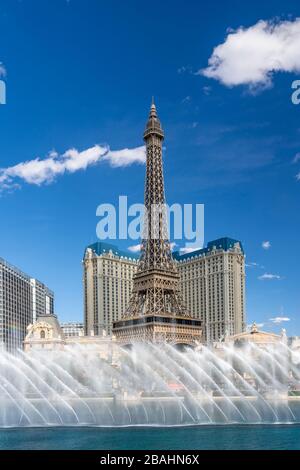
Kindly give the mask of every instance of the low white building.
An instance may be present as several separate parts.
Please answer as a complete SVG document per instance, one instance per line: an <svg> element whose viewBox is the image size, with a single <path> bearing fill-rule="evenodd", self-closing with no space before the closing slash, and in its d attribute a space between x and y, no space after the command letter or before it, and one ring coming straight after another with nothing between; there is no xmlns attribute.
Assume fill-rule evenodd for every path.
<svg viewBox="0 0 300 470"><path fill-rule="evenodd" d="M29 353L32 351L46 352L60 350L67 348L79 348L82 354L88 353L90 349L99 354L100 358L117 361L119 353L119 349L116 344L115 338L110 336L106 336L105 333L101 336L82 336L66 336L58 320L56 315L40 315L35 323L31 324L27 327L27 334L24 343L24 352Z"/></svg>
<svg viewBox="0 0 300 470"><path fill-rule="evenodd" d="M84 336L84 327L83 323L77 322L64 322L60 324L65 337L71 337Z"/></svg>

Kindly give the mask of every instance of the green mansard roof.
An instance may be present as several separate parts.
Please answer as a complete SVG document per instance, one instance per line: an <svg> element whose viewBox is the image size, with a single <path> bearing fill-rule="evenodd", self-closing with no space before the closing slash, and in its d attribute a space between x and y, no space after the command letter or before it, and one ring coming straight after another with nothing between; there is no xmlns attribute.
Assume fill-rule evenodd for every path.
<svg viewBox="0 0 300 470"><path fill-rule="evenodd" d="M242 253L244 254L243 244L238 240L227 237L223 237L209 242L207 243L207 247L188 253L181 255L179 251L173 252L173 258L178 261L182 261L190 259L196 256L204 255L209 253L215 249L221 249L224 251L228 251L234 248L238 243ZM132 253L125 250L121 250L116 246L112 244L104 242L96 242L87 246L85 251L89 248L98 256L111 252L115 255L119 257L135 260L139 260L139 253Z"/></svg>
<svg viewBox="0 0 300 470"><path fill-rule="evenodd" d="M221 249L225 251L229 251L229 250L234 248L237 243L244 255L244 251L242 243L238 240L227 237L223 237L209 242L207 243L207 247L185 254L181 254L177 251L173 253L173 258L179 261L190 259L196 256L199 256L207 254L215 249Z"/></svg>
<svg viewBox="0 0 300 470"><path fill-rule="evenodd" d="M107 243L103 242L96 242L92 244L88 246L87 246L85 251L89 248L95 253L99 256L103 254L109 253L111 251L114 255L125 258L129 259L138 260L139 258L139 254L132 253L128 251L118 249L118 247L112 244Z"/></svg>

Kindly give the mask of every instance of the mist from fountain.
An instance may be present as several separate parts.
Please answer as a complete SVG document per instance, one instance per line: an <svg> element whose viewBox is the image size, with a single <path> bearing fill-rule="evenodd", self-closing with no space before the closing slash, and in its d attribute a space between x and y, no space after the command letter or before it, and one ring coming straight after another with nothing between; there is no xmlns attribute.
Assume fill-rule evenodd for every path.
<svg viewBox="0 0 300 470"><path fill-rule="evenodd" d="M159 426L222 424L295 423L300 421L300 395L293 392L300 390L300 362L288 346L282 343L262 347L249 343L241 347L224 343L218 350L201 344L195 350L188 347L182 350L168 344L135 344L126 349L114 344L107 355L100 354L98 347L66 346L64 350L33 350L27 353L20 351L14 355L0 351L0 427L44 426Z"/></svg>

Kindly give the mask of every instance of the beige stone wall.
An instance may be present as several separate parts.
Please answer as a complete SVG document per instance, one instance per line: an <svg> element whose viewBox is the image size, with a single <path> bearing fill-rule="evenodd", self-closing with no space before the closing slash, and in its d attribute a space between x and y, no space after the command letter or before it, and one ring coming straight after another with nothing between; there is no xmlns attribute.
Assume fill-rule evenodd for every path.
<svg viewBox="0 0 300 470"><path fill-rule="evenodd" d="M90 335L90 334L101 335L104 330L110 336L112 329L112 323L120 318L128 304L133 285L132 279L137 267L137 261L119 257L111 253L103 254L99 256L87 249L86 256L84 262L84 306L85 334Z"/></svg>
<svg viewBox="0 0 300 470"><path fill-rule="evenodd" d="M202 321L204 340L217 341L223 336L236 334L242 332L245 327L245 259L240 249L229 251L217 250L203 256L178 263L183 298L191 316ZM84 261L84 292L85 334L102 334L102 329L106 330L107 334L111 334L112 322L120 319L128 304L132 285L132 277L136 269L137 263L111 254L105 254L98 256L90 252Z"/></svg>
<svg viewBox="0 0 300 470"><path fill-rule="evenodd" d="M216 250L206 255L179 263L179 273L181 278L182 292L184 300L192 316L201 320L204 332L204 339L208 341L217 341L223 336L236 334L242 332L245 327L245 258L239 249L230 251Z"/></svg>

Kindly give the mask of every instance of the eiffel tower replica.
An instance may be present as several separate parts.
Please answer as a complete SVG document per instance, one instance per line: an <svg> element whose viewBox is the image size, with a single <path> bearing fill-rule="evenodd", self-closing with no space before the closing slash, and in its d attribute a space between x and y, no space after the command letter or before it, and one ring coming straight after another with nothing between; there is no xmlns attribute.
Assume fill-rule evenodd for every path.
<svg viewBox="0 0 300 470"><path fill-rule="evenodd" d="M195 345L197 341L201 341L202 332L201 321L193 318L187 312L182 300L180 289L180 282L176 264L173 259L168 234L165 199L162 153L162 143L164 139L164 133L159 120L155 104L152 100L149 117L144 134L144 139L146 146L145 212L141 253L136 274L133 279L133 289L129 304L121 319L113 323L113 334L121 344L130 344L134 342L167 342L177 344Z"/></svg>

